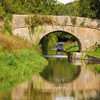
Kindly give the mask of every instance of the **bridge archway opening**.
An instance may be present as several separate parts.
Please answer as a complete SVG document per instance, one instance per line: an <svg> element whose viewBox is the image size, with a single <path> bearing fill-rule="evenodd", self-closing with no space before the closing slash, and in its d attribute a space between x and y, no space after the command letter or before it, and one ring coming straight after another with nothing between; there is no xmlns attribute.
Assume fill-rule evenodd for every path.
<svg viewBox="0 0 100 100"><path fill-rule="evenodd" d="M43 36L41 40L40 41L41 46L42 44L42 49L43 51L49 49L51 49L55 47L57 42L64 42L64 46L66 46L66 45L70 47L70 48L67 49L74 49L70 51L75 51L80 52L82 48L80 40L75 36L72 34L65 31L57 30L58 31L54 31L47 34ZM77 50L73 50L76 48L77 48ZM69 50L68 52L70 52Z"/></svg>
<svg viewBox="0 0 100 100"><path fill-rule="evenodd" d="M45 58L45 54L47 56L49 56L45 59L47 59L49 63L47 67L44 69L42 73L39 74L47 81L54 84L60 84L58 83L63 84L68 83L73 81L79 76L81 71L81 67L79 66L77 66L77 67L72 64L71 65L68 59L69 58L59 58L61 59L54 57L56 56L63 55L61 56L66 55L67 55L66 53L67 51L66 50L66 46L69 46L69 48L71 51L75 49L75 50L80 51L81 49L81 43L78 38L73 35L70 33L64 31L58 30L59 31L55 31L48 33L42 37L41 42L40 40L40 44L42 44L43 48L42 47L43 51L47 51L45 52L43 52ZM51 49L56 47L56 43L59 42L64 42L63 48L63 51L60 52L63 52L63 53L62 54L58 53L57 49L55 49L51 50ZM52 57L50 59L50 56L54 56ZM48 49L49 47L49 51ZM70 52L69 50L68 52Z"/></svg>

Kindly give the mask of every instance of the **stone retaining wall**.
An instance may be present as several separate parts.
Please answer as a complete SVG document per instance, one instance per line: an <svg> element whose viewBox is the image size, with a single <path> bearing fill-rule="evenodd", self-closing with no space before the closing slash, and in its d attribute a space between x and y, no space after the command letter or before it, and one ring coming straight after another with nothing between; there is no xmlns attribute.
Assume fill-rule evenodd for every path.
<svg viewBox="0 0 100 100"><path fill-rule="evenodd" d="M100 62L100 57L90 56L92 55L86 55L86 59L93 61L97 61Z"/></svg>
<svg viewBox="0 0 100 100"><path fill-rule="evenodd" d="M71 59L79 59L84 60L95 61L100 62L100 57L97 57L89 55L85 53L72 52L69 52L68 54L68 58Z"/></svg>

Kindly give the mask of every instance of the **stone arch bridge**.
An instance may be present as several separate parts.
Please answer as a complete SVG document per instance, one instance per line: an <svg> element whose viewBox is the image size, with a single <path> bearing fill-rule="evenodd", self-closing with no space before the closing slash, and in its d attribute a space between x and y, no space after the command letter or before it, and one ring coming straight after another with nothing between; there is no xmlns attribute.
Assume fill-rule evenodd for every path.
<svg viewBox="0 0 100 100"><path fill-rule="evenodd" d="M41 25L37 27L35 27L33 34L30 34L30 26L26 23L25 19L27 18L31 19L31 17L35 15L14 15L13 16L12 26L13 30L13 34L16 35L20 36L33 42L34 43L39 43L40 40L46 35L52 32L58 31L62 31L67 32L76 38L79 45L80 52L82 50L87 50L92 46L97 43L100 44L100 20L98 20L80 17L68 16L47 16L51 18L52 18L52 19L54 23L50 24L47 24ZM47 17L46 15L45 19ZM31 22L31 21L30 19L30 24Z"/></svg>

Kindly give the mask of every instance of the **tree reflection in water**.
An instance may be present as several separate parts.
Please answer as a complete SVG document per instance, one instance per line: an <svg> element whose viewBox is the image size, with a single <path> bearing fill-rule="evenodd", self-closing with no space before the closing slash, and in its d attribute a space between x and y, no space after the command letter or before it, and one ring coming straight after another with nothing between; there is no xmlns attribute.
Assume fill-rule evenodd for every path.
<svg viewBox="0 0 100 100"><path fill-rule="evenodd" d="M79 75L80 71L80 67L78 65L78 67L75 65L69 63L67 58L48 58L46 59L50 62L49 63L48 65L40 75L45 79L49 81L57 84L70 82L71 81Z"/></svg>

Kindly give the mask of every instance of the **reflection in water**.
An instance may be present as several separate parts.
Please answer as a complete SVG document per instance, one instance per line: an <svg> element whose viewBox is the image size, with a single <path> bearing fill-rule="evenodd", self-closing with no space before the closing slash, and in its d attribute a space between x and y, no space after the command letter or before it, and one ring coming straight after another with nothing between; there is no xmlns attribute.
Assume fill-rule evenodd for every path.
<svg viewBox="0 0 100 100"><path fill-rule="evenodd" d="M13 89L12 93L12 97L13 99L11 100L23 100L23 97L26 100L64 100L60 98L69 98L67 97L74 98L71 100L100 100L100 74L93 73L95 72L90 68L82 67L81 70L81 72L78 78L75 79L75 80L68 83L58 84L58 85L54 83L47 81L42 77L39 75L34 75L31 80L32 81L29 81L25 83L20 84Z"/></svg>
<svg viewBox="0 0 100 100"><path fill-rule="evenodd" d="M69 64L67 58L59 58L61 59L57 58L49 58L47 59L49 62L49 64L45 69L40 75L48 81L59 84L62 83L66 83L71 81L75 78L76 78L77 75L79 75L80 69L80 67L78 67L72 64Z"/></svg>
<svg viewBox="0 0 100 100"><path fill-rule="evenodd" d="M75 65L69 63L67 58L47 58L48 62L49 60L49 65L45 68L43 72L37 75L35 75L30 79L32 80L27 80L26 82L18 84L12 89L13 90L2 94L2 98L0 98L0 100L100 100L100 65L95 66L91 65L90 67L85 65L84 63L82 66L81 61L73 61L73 62ZM81 64L81 68L80 66L75 66L78 65ZM49 54L53 54L51 53L49 52ZM56 51L54 54L55 55Z"/></svg>
<svg viewBox="0 0 100 100"><path fill-rule="evenodd" d="M48 58L46 57L51 58L49 57L56 58L67 58L69 56L61 55L44 55L44 57Z"/></svg>
<svg viewBox="0 0 100 100"><path fill-rule="evenodd" d="M63 51L57 51L57 53L56 51L57 55L63 55Z"/></svg>
<svg viewBox="0 0 100 100"><path fill-rule="evenodd" d="M52 58L50 57L55 58L68 58L68 56L61 51L62 52L58 51L53 51L56 49L52 50L49 52L48 51L48 55L42 55L47 58Z"/></svg>

